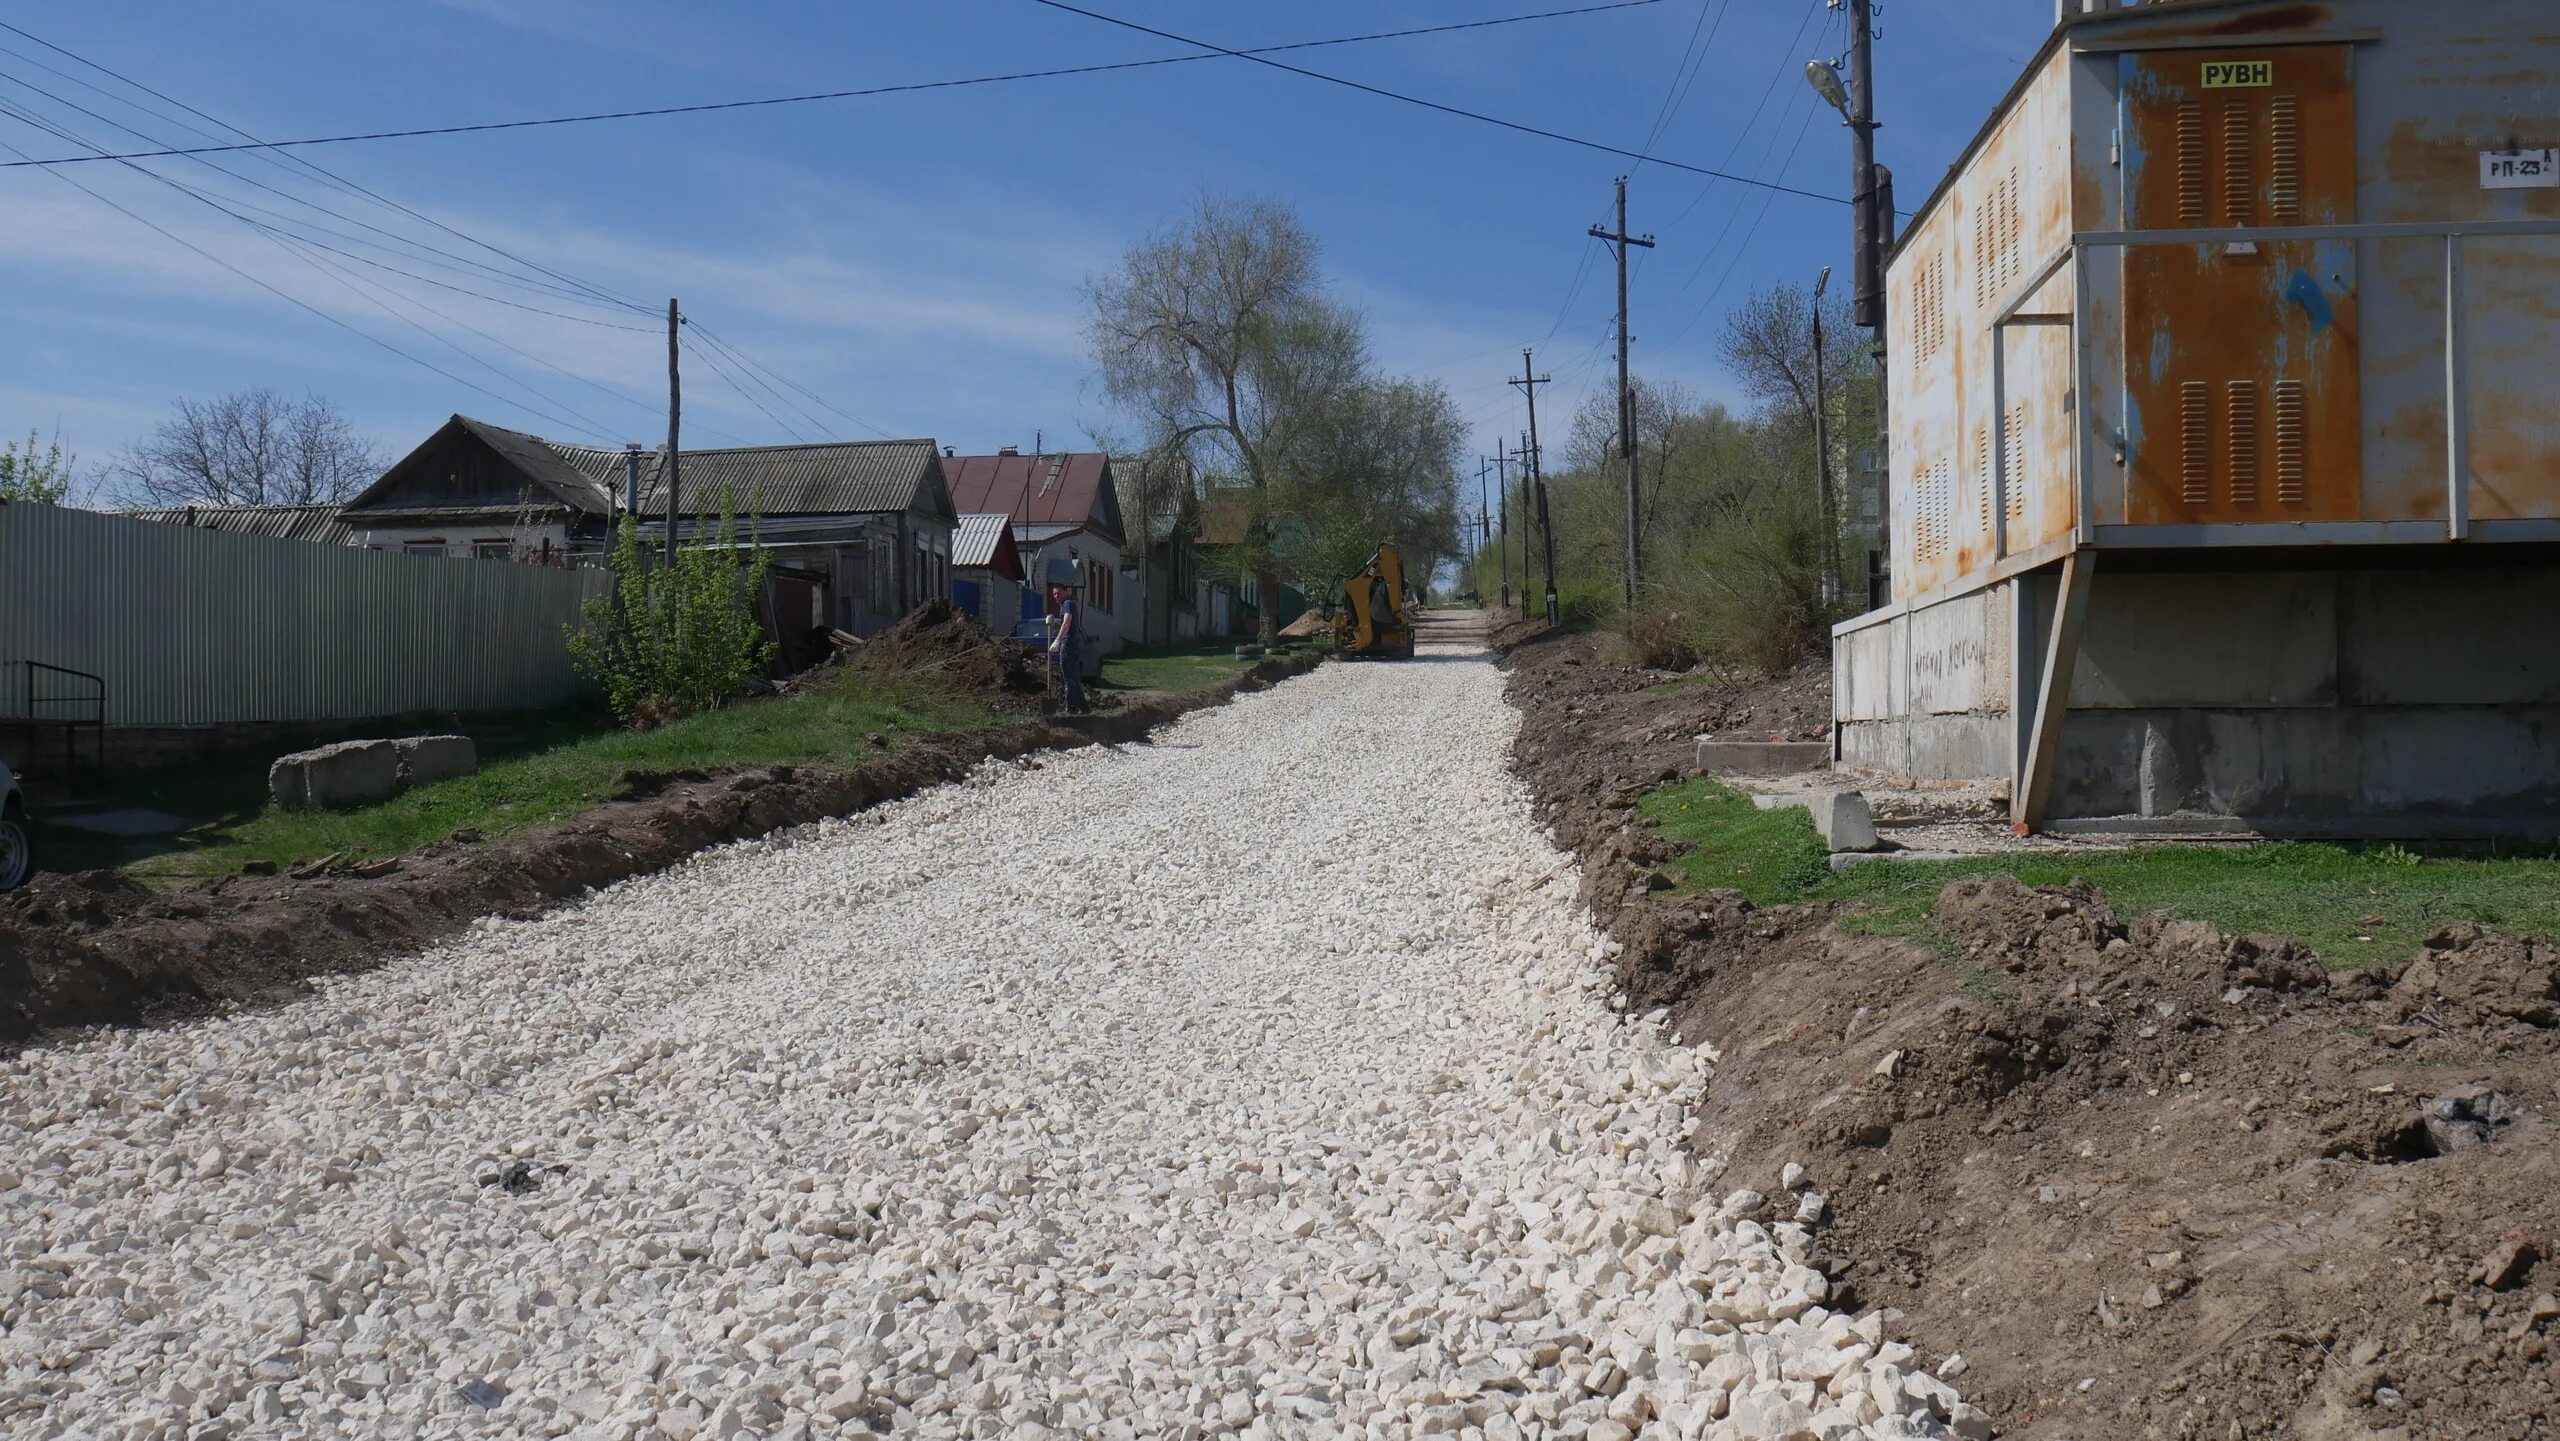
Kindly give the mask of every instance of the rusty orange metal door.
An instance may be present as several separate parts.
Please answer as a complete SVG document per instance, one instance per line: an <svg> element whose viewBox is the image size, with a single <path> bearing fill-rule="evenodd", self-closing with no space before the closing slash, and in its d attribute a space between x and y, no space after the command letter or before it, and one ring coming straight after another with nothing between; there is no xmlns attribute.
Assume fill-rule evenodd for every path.
<svg viewBox="0 0 2560 1441"><path fill-rule="evenodd" d="M2133 523L2340 520L2359 516L2362 469L2354 244L2344 241L2285 240L2210 244L2136 244L2124 252L2127 517ZM2127 229L2154 230L2341 224L2354 221L2356 169L2352 51L2344 46L2127 53L2120 60Z"/></svg>

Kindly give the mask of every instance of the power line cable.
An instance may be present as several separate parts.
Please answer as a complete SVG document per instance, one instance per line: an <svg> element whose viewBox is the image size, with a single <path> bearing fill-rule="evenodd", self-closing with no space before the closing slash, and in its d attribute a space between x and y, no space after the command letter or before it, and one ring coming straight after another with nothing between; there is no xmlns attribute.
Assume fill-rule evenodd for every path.
<svg viewBox="0 0 2560 1441"><path fill-rule="evenodd" d="M340 189L430 226L530 270L569 284L606 302L646 315L657 314L652 306L534 262L456 228L333 172L295 151L268 148L262 138L186 102L2 20L0 27L89 69L241 137L279 169L289 163L322 178Z"/></svg>
<svg viewBox="0 0 2560 1441"><path fill-rule="evenodd" d="M1769 206L1766 200L1731 255L1717 281L1699 307L1665 345L1665 349L1677 344L1713 306L1738 266L1767 216ZM1791 164L1811 129L1818 112L1811 112L1799 128L1796 140L1781 168Z"/></svg>
<svg viewBox="0 0 2560 1441"><path fill-rule="evenodd" d="M428 370L460 386L517 408L524 408L518 403L395 345L276 286L180 236L58 170L50 170L58 179L189 251L286 302L393 355ZM25 160L28 153L1 139L0 149ZM0 104L0 113L7 113L10 108Z"/></svg>
<svg viewBox="0 0 2560 1441"><path fill-rule="evenodd" d="M1642 149L1647 157L1662 137L1671 119L1686 98L1689 86L1693 84L1730 8L1730 0L1719 6L1718 0L1700 0L1699 15L1654 121L1647 133ZM1710 29L1706 25L1710 9L1715 12L1715 25ZM1630 170L1631 177L1645 162L1641 156Z"/></svg>
<svg viewBox="0 0 2560 1441"><path fill-rule="evenodd" d="M413 251L440 257L458 272L484 275L534 293L655 315L651 308L617 298L579 281L560 284L525 279L512 272L420 241L265 183L196 155L195 162L257 189L395 242ZM0 53L120 105L124 105L194 135L219 140L213 132L119 94L14 49L0 46ZM253 157L270 166L297 175L304 172L317 175L343 193L402 211L407 210L297 155L259 151ZM152 144L167 144L165 140L46 91L19 76L0 74L9 81ZM34 42L179 108L202 116L184 103L32 35ZM531 263L415 212L405 213L503 256L528 269L540 269ZM287 219L359 244L374 244L297 218L278 215L278 219ZM418 263L435 264L397 249L375 247ZM0 21L0 28L27 34ZM228 127L238 134L256 139L235 127ZM214 117L203 117L215 124L225 124Z"/></svg>
<svg viewBox="0 0 2560 1441"><path fill-rule="evenodd" d="M809 438L785 420L736 377L706 345L690 344L685 348L725 381L729 387L761 412L796 443L809 444Z"/></svg>
<svg viewBox="0 0 2560 1441"><path fill-rule="evenodd" d="M1064 0L1030 0L1036 4L1231 57L1422 108L1629 159L1647 159L1641 152L1507 119L1271 59L1262 54L1222 46L1074 5ZM1649 157L1657 165L1758 188L1843 205L1851 203L1847 198L1772 183L1661 157Z"/></svg>
<svg viewBox="0 0 2560 1441"><path fill-rule="evenodd" d="M306 264L337 281L392 318L400 321L556 409L548 410L500 395L436 367L430 367L478 392L543 418L580 430L602 441L608 440L609 429L562 401L464 348L449 338L438 334L413 318L400 314L383 301L380 289L357 279L300 248L293 238L227 208L217 200L189 186L134 162L124 162L125 166L241 223ZM95 146L92 142L60 125L8 102L0 101L0 112L74 144ZM448 323L509 349L514 347L413 297L398 297ZM132 218L143 220L140 216L81 185L82 190ZM255 278L190 243L188 248L217 261L245 278ZM144 220L151 228L173 239L177 238L163 228ZM262 280L257 282L280 296L285 293ZM336 322L371 339L371 335L341 321ZM317 313L326 315L312 306L303 305ZM394 351L414 360L418 358Z"/></svg>
<svg viewBox="0 0 2560 1441"><path fill-rule="evenodd" d="M1210 55L1185 55L822 92L515 120L365 132L286 140L96 156L29 158L0 163L0 168L78 164L103 159L140 159L258 149L281 149L380 140L491 132L618 120L731 111L1146 68L1214 58ZM1612 0L1606 3L1511 16L1237 50L1199 45L1217 54L1257 60L1266 54L1480 29L1647 6L1662 0ZM16 27L0 21L0 28L27 35Z"/></svg>
<svg viewBox="0 0 2560 1441"><path fill-rule="evenodd" d="M124 162L126 166L226 212L281 244L288 240L337 256L345 260L405 277L422 283L498 304L537 314L620 330L655 333L654 328L628 325L598 320L591 317L569 315L519 303L463 287L455 286L351 253L301 235L287 235L271 226L252 221L234 211L233 206L270 216L305 230L314 230L348 239L353 243L365 243L358 239L264 207L257 206L236 196L228 195L167 176L151 168L135 162ZM430 307L410 296L399 296L397 290L386 290L391 294L430 313L445 321L513 354L617 401L652 415L663 414L663 408L660 404L635 398L627 392L604 385L586 376L581 375L447 313ZM300 197L288 195L252 178L241 175L208 161L197 162L267 193L273 193L350 222L409 243L407 237L398 236L316 205ZM158 137L117 121L29 84L19 77L0 75L26 88L125 132L148 141L157 141ZM595 427L591 433L600 436L607 434L608 429L554 397L524 383L506 372L455 347L462 354L507 379L510 383L519 385ZM16 110L11 114L22 121L72 143L88 145L94 149L99 147L65 128L47 121L30 111ZM154 114L168 123L192 130L196 128L138 105L132 107ZM701 428L707 433L723 439L738 441L737 437L707 425ZM513 280L509 276L490 267L478 267L486 270L502 279ZM574 292L562 292L574 300L586 298ZM315 263L311 257L296 251L297 256L309 263ZM51 67L42 67L55 74L62 74ZM561 419L557 416L546 415L546 419ZM183 105L183 103L170 99L169 103ZM76 77L64 76L78 84ZM334 273L324 266L324 273ZM477 266L477 262L463 262ZM97 90L93 85L85 88ZM440 255L449 252L435 251ZM433 247L422 247L433 251Z"/></svg>
<svg viewBox="0 0 2560 1441"><path fill-rule="evenodd" d="M753 383L785 410L818 434L823 434L829 427L803 405L796 404L769 381L759 377L728 347L719 345L709 336L700 332L697 325L693 338L698 348L717 349L749 382ZM685 323L691 324L689 316Z"/></svg>
<svg viewBox="0 0 2560 1441"><path fill-rule="evenodd" d="M422 275L321 241L299 232L315 232L354 244L369 245L391 254L402 254L386 247L217 190L176 180L137 162L122 162L131 168L204 199L215 201L235 218L246 219L236 212L245 211L265 215L280 223L295 228L297 240L351 262L396 275L440 289L543 316L611 329L650 333L652 328L576 315L532 305ZM45 98L131 134L150 136L2 71L0 80L7 80ZM270 186L198 158L199 162L237 181L341 219L351 219ZM90 144L65 131L28 118L36 113L23 109L15 118L71 142ZM260 225L260 229L273 231L275 227Z"/></svg>
<svg viewBox="0 0 2560 1441"><path fill-rule="evenodd" d="M786 387L841 418L884 439L898 439L902 437L844 410L793 380L786 375L686 317L688 323L708 341L721 346L742 363L766 374Z"/></svg>

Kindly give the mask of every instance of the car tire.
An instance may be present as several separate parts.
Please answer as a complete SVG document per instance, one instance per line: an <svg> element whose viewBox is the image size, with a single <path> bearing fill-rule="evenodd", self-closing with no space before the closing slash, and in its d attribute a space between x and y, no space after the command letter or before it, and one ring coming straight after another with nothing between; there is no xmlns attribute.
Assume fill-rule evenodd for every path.
<svg viewBox="0 0 2560 1441"><path fill-rule="evenodd" d="M0 818L0 893L14 889L26 883L32 876L34 869L34 853L31 831L22 810L12 809Z"/></svg>

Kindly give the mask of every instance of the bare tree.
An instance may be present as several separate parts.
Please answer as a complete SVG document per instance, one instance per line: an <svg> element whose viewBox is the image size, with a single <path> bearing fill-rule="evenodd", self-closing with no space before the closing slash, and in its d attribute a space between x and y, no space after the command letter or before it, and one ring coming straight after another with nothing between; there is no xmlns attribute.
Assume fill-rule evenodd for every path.
<svg viewBox="0 0 2560 1441"><path fill-rule="evenodd" d="M111 468L119 501L137 506L306 504L347 500L378 477L384 465L379 453L326 398L311 393L295 401L268 387L231 392L212 401L177 400L173 413L134 444Z"/></svg>
<svg viewBox="0 0 2560 1441"><path fill-rule="evenodd" d="M1314 242L1292 212L1277 204L1205 197L1182 225L1130 249L1119 271L1090 281L1091 333L1106 393L1146 417L1158 447L1192 453L1206 471L1230 466L1244 476L1250 495L1244 540L1245 559L1262 592L1259 639L1275 641L1278 570L1272 542L1275 492L1332 401L1362 378L1366 360L1358 319L1323 299Z"/></svg>

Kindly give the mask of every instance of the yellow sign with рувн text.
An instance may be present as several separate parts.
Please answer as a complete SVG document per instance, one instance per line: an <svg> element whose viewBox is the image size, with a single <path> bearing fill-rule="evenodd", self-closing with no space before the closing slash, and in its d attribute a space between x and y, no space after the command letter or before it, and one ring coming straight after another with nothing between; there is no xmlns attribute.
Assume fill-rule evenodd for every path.
<svg viewBox="0 0 2560 1441"><path fill-rule="evenodd" d="M2207 89L2222 88L2265 88L2274 85L2274 68L2272 60L2245 60L2241 61L2208 61L2202 65L2202 87Z"/></svg>

